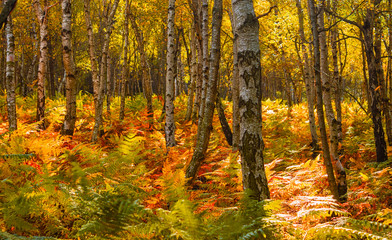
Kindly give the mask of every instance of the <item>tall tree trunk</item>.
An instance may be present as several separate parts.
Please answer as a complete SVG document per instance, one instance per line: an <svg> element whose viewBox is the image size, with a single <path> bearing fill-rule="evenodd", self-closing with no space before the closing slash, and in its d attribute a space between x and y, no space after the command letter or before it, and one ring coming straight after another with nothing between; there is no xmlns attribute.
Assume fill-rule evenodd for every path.
<svg viewBox="0 0 392 240"><path fill-rule="evenodd" d="M122 70L121 80L122 84L121 91L121 96L120 113L119 118L120 120L124 120L125 103L126 93L126 88L128 81L128 51L129 31L129 20L128 22L129 16L129 10L130 12L129 6L129 2L130 1L126 0L126 6L124 12L124 17L125 15L124 22L124 30L123 38L124 40L123 44L123 49Z"/></svg>
<svg viewBox="0 0 392 240"><path fill-rule="evenodd" d="M190 121L192 116L194 100L195 91L197 78L197 55L196 57L197 52L196 47L196 38L195 27L193 23L193 26L191 30L191 38L190 42L191 54L191 58L190 75L191 81L189 89L189 93L187 109L185 120Z"/></svg>
<svg viewBox="0 0 392 240"><path fill-rule="evenodd" d="M8 115L9 131L13 131L17 129L17 120L16 107L15 84L14 78L15 72L15 49L14 51L15 46L14 42L13 25L11 16L8 16L7 22L5 26L5 30L7 46L6 55L6 86L7 94L6 98L7 104L7 111Z"/></svg>
<svg viewBox="0 0 392 240"><path fill-rule="evenodd" d="M145 50L144 41L142 33L139 27L136 22L134 14L131 11L130 15L130 19L132 27L133 30L136 37L138 48L140 55L141 60L142 80L143 89L144 95L147 101L147 109L149 120L149 128L151 129L153 125L153 121L154 117L153 118L152 96L151 79L150 70L148 65L147 58Z"/></svg>
<svg viewBox="0 0 392 240"><path fill-rule="evenodd" d="M203 58L202 65L202 80L201 95L201 99L199 113L199 122L202 122L203 117L204 117L206 101L206 95L209 78L209 66L208 45L208 0L202 0L202 6L201 4L202 12L202 54Z"/></svg>
<svg viewBox="0 0 392 240"><path fill-rule="evenodd" d="M377 69L376 58L375 54L373 50L374 46L373 42L374 36L373 32L374 28L375 10L369 7L366 11L363 28L363 39L365 47L368 69L369 89L371 104L371 109L374 132L375 143L376 147L377 158L377 162L385 162L388 158L386 149L386 145L383 127L382 125L381 106L382 101L381 96L381 92L379 87L381 84L380 80L377 75ZM381 0L375 0L374 3L376 9L379 5Z"/></svg>
<svg viewBox="0 0 392 240"><path fill-rule="evenodd" d="M232 87L232 98L233 110L232 108L233 114L232 119L233 139L232 146L234 151L235 151L239 150L240 140L240 124L239 101L239 78L238 59L237 42L237 38L233 37L233 64ZM234 36L236 35L234 31L235 29L235 20L231 13L230 17L233 35Z"/></svg>
<svg viewBox="0 0 392 240"><path fill-rule="evenodd" d="M73 59L73 50L71 42L72 38L71 21L72 21L71 8L71 0L62 0L62 31L61 38L62 36L63 56L63 60L64 68L66 72L66 113L64 122L62 128L62 135L73 135L75 126L76 118L76 86L75 65Z"/></svg>
<svg viewBox="0 0 392 240"><path fill-rule="evenodd" d="M186 170L186 178L188 178L188 184L191 184L194 180L205 156L208 147L209 141L210 136L212 128L212 123L215 105L217 94L217 89L219 69L220 57L220 35L222 20L222 0L215 0L213 8L212 29L211 52L211 62L209 75L209 79L208 83L207 88L205 111L203 121L199 123L197 135L197 141L195 149L193 154L192 159Z"/></svg>
<svg viewBox="0 0 392 240"><path fill-rule="evenodd" d="M379 80L381 88L380 87L381 95L381 100L382 110L385 120L385 127L388 143L392 143L392 123L391 114L389 106L390 102L387 93L387 85L384 74L382 56L382 32L383 32L381 20L381 16L375 16L375 27L374 25L375 32L375 39L374 46L375 58L377 70L377 77Z"/></svg>
<svg viewBox="0 0 392 240"><path fill-rule="evenodd" d="M35 0L33 3L40 28L39 27L40 39L40 52L38 72L37 93L37 109L36 120L42 122L37 126L41 129L46 129L45 118L45 81L47 69L48 53L48 34L47 19L48 9L46 0L44 2L44 8L43 10L39 0Z"/></svg>
<svg viewBox="0 0 392 240"><path fill-rule="evenodd" d="M240 146L243 183L244 190L249 189L257 200L262 200L270 197L265 171L263 154L264 144L262 136L261 99L261 92L262 88L261 81L260 51L259 40L259 24L254 12L253 0L232 0L232 6L235 25L235 37L237 42L239 77L239 86L240 90L239 95L240 129Z"/></svg>
<svg viewBox="0 0 392 240"><path fill-rule="evenodd" d="M226 114L225 116L223 105L221 101L220 95L218 90L218 95L216 99L216 107L222 130L225 136L227 142L231 147L233 144L233 135L229 125L227 121Z"/></svg>
<svg viewBox="0 0 392 240"><path fill-rule="evenodd" d="M107 82L107 63L108 53L110 41L110 37L112 30L114 20L114 16L116 12L119 0L115 0L112 5L110 9L109 14L105 20L105 24L106 30L104 37L102 50L101 63L101 68L99 84L99 88L97 100L97 103L95 107L95 122L92 135L92 142L96 142L99 136L102 132L102 129L101 129L103 117L102 117L104 97L105 95L105 90Z"/></svg>
<svg viewBox="0 0 392 240"><path fill-rule="evenodd" d="M339 137L339 129L340 123L336 120L334 111L332 105L332 101L331 92L332 86L331 81L329 77L328 60L328 51L325 31L319 31L320 53L320 66L323 95L323 101L325 108L327 121L328 121L330 136L330 155L331 153L336 175L336 182L338 194L339 198L337 200L344 202L346 201L347 185L345 169L343 167L339 159L338 147ZM324 1L320 5L318 16L318 26L320 29L324 29ZM337 58L336 63L337 65Z"/></svg>
<svg viewBox="0 0 392 240"><path fill-rule="evenodd" d="M314 49L314 64L316 84L317 98L317 112L319 123L320 132L322 144L324 163L326 167L329 185L332 194L336 200L339 200L339 195L332 164L329 147L326 130L325 122L324 118L323 99L323 95L321 79L320 54L320 45L318 28L319 28L317 21L316 12L314 4L314 0L308 0L309 14L312 28Z"/></svg>
<svg viewBox="0 0 392 240"><path fill-rule="evenodd" d="M333 81L335 92L335 99L336 119L337 141L340 142L342 141L342 114L341 101L343 90L342 79L340 75L338 63L338 51L337 44L338 34L338 30L336 27L331 30L331 48L332 52L333 70Z"/></svg>
<svg viewBox="0 0 392 240"><path fill-rule="evenodd" d="M174 107L175 90L174 87L175 75L174 71L175 65L175 44L174 40L175 30L174 26L175 16L175 0L169 0L168 14L167 37L167 61L166 84L165 110L166 114L165 129L166 147L172 147L176 145L175 136L175 130Z"/></svg>
<svg viewBox="0 0 392 240"><path fill-rule="evenodd" d="M388 0L388 8L389 12L388 21L387 27L388 25L388 35L389 43L387 49L388 60L387 65L387 78L386 80L389 85L389 89L387 89L387 97L389 91L389 100L391 100L392 98L392 11L392 1ZM388 145L392 147L392 138L388 137ZM387 106L389 110L389 113L392 114L391 111L391 105L390 107L388 103ZM387 135L389 136L388 132Z"/></svg>
<svg viewBox="0 0 392 240"><path fill-rule="evenodd" d="M112 77L112 59L109 55L107 61L107 76L106 93L106 100L107 112L110 116L111 109L110 108L111 103L112 89L113 78Z"/></svg>
<svg viewBox="0 0 392 240"><path fill-rule="evenodd" d="M309 126L311 134L312 141L311 145L314 151L318 149L318 139L316 125L314 110L314 92L313 87L314 89L313 82L311 76L311 71L308 54L306 44L307 41L305 37L304 28L304 15L302 9L301 2L300 0L296 0L297 11L299 20L299 33L301 40L301 49L303 61L303 76L305 84L307 100L308 113L309 119Z"/></svg>

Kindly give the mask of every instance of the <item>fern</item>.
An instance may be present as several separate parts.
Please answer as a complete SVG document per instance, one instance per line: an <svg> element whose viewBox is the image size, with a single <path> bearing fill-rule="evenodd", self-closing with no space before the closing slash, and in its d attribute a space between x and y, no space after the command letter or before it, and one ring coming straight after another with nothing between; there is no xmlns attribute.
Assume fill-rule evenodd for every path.
<svg viewBox="0 0 392 240"><path fill-rule="evenodd" d="M347 217L342 217L336 219L333 221L322 224L319 224L312 228L307 231L305 239L363 239L386 240L392 238L392 227L390 226L379 223L366 220L359 220Z"/></svg>

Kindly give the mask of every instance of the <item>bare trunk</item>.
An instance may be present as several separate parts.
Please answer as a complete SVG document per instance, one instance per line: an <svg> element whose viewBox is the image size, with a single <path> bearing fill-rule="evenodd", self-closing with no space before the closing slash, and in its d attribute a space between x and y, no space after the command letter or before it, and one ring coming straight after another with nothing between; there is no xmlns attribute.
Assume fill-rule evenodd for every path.
<svg viewBox="0 0 392 240"><path fill-rule="evenodd" d="M390 102L387 93L387 85L384 74L382 58L382 43L381 41L382 35L381 16L377 16L375 19L375 39L374 48L375 56L375 60L377 71L377 77L379 80L381 88L381 100L382 110L385 120L385 127L388 143L392 143L392 123L391 114L389 106Z"/></svg>
<svg viewBox="0 0 392 240"><path fill-rule="evenodd" d="M222 129L223 132L225 136L227 142L231 147L233 144L233 135L227 120L221 100L219 93L216 99L216 107L219 119Z"/></svg>
<svg viewBox="0 0 392 240"><path fill-rule="evenodd" d="M9 131L13 131L17 129L16 101L15 90L15 83L14 79L15 71L15 49L14 51L15 46L14 42L13 25L11 16L9 16L6 23L5 28L6 40L7 44L6 57L6 86L7 94L6 98L7 104L7 111L8 115Z"/></svg>
<svg viewBox="0 0 392 240"><path fill-rule="evenodd" d="M303 74L305 85L307 97L307 102L309 121L309 126L311 134L312 141L311 145L314 151L318 149L318 139L316 125L314 110L314 88L313 81L311 75L311 71L306 43L307 42L305 38L304 29L304 18L300 0L296 0L296 3L299 20L299 32L301 40L301 49L303 61Z"/></svg>
<svg viewBox="0 0 392 240"><path fill-rule="evenodd" d="M270 197L265 171L263 154L264 144L262 136L261 101L261 92L262 88L261 81L260 51L259 40L259 24L254 12L253 0L232 0L232 6L235 25L235 37L237 42L238 58L239 80L239 89L240 135L240 145L243 186L245 190L250 190L255 199L260 200L266 199Z"/></svg>
<svg viewBox="0 0 392 240"><path fill-rule="evenodd" d="M217 89L219 69L220 55L220 33L222 21L222 0L215 0L213 9L212 30L211 53L211 62L209 76L210 81L208 81L204 117L202 122L199 122L197 137L197 141L195 149L193 154L192 159L186 170L186 178L188 178L188 184L193 182L202 163L205 157L206 152L208 147L210 135L212 128L212 123L215 105L217 94Z"/></svg>
<svg viewBox="0 0 392 240"><path fill-rule="evenodd" d="M194 24L191 30L191 41L190 45L191 51L191 60L190 73L191 81L189 89L189 93L187 109L185 120L190 121L192 116L194 100L195 91L197 78L197 58L196 53L197 55L196 44L196 38L195 27Z"/></svg>
<svg viewBox="0 0 392 240"><path fill-rule="evenodd" d="M106 27L106 31L104 36L104 40L102 49L101 66L101 71L100 76L98 93L97 100L95 108L95 122L92 135L92 142L96 142L100 134L102 134L102 129L101 129L103 117L102 119L103 103L105 94L105 90L107 82L107 62L108 52L110 41L110 36L112 31L113 21L114 16L118 6L119 0L115 0L111 8L108 16L105 23Z"/></svg>
<svg viewBox="0 0 392 240"><path fill-rule="evenodd" d="M174 39L175 31L174 27L175 15L175 0L170 0L168 10L167 45L167 68L166 77L165 110L166 114L165 129L166 147L172 147L176 145L175 136L175 129L174 108L174 104L175 92L174 85L175 75L174 71L175 65L175 43Z"/></svg>
<svg viewBox="0 0 392 240"><path fill-rule="evenodd" d="M73 54L71 42L72 42L72 36L71 23L72 19L71 10L71 0L62 0L62 31L61 38L62 36L63 56L63 60L64 68L66 72L66 113L64 122L62 128L62 135L73 135L75 126L76 118L76 86L75 65L73 59Z"/></svg>
<svg viewBox="0 0 392 240"><path fill-rule="evenodd" d="M199 122L202 122L203 116L204 118L206 95L208 82L209 80L209 66L208 45L208 0L203 0L202 3L202 51L203 55L202 68L202 76L201 97L199 113Z"/></svg>
<svg viewBox="0 0 392 240"><path fill-rule="evenodd" d="M121 81L122 85L121 90L121 96L120 113L119 118L120 120L124 120L125 103L126 93L126 88L128 81L128 51L129 31L129 20L128 22L129 16L129 2L130 1L126 0L126 6L124 12L125 19L124 22L124 32L123 36L124 42L123 49L122 70Z"/></svg>
<svg viewBox="0 0 392 240"><path fill-rule="evenodd" d="M377 75L377 67L375 54L373 50L374 46L373 42L374 36L373 32L374 28L374 23L375 13L374 9L368 8L366 12L363 29L364 37L364 42L366 54L368 69L369 88L369 92L371 103L370 102L372 117L377 157L377 162L385 162L388 158L386 149L386 145L382 123L381 108L381 94L379 90L381 83ZM374 4L377 8L381 0L376 0Z"/></svg>
<svg viewBox="0 0 392 240"><path fill-rule="evenodd" d="M113 78L112 77L112 59L109 55L107 61L107 76L106 93L106 98L107 112L110 116L111 109L110 108L111 102L112 90L111 86L112 87Z"/></svg>
<svg viewBox="0 0 392 240"><path fill-rule="evenodd" d="M47 17L46 19L48 9L47 8L45 0L45 9L42 9L41 5L39 0L35 0L33 3L36 13L40 28L39 27L40 39L40 52L38 72L37 93L37 112L36 119L39 123L38 127L42 129L46 129L45 118L44 120L45 114L45 81L47 69L48 53L48 36Z"/></svg>
<svg viewBox="0 0 392 240"><path fill-rule="evenodd" d="M144 95L147 101L147 109L149 120L149 128L151 129L153 125L153 116L152 97L151 78L150 71L147 60L145 49L143 36L141 31L135 20L135 17L132 12L130 15L130 19L133 30L136 37L138 48L140 55L141 60L142 80L143 89Z"/></svg>
<svg viewBox="0 0 392 240"><path fill-rule="evenodd" d="M337 185L335 179L329 148L324 117L323 100L323 95L321 79L320 54L320 47L319 34L318 30L319 28L316 17L316 12L313 0L308 0L309 14L312 28L314 49L314 64L316 84L317 96L317 111L321 136L324 164L326 167L330 191L331 190L332 194L336 200L339 200L339 195Z"/></svg>

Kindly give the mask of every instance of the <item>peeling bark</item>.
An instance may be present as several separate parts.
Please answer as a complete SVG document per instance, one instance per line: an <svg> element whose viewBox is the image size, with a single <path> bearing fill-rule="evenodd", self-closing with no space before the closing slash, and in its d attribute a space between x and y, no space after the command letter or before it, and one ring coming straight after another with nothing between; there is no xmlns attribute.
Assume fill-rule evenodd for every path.
<svg viewBox="0 0 392 240"><path fill-rule="evenodd" d="M250 189L254 198L258 200L266 199L270 197L265 171L263 154L264 144L262 136L261 101L261 74L259 37L259 24L254 12L253 1L249 0L232 0L232 6L235 25L235 37L237 42L238 58L239 80L239 90L240 134L240 145L243 186L245 190Z"/></svg>

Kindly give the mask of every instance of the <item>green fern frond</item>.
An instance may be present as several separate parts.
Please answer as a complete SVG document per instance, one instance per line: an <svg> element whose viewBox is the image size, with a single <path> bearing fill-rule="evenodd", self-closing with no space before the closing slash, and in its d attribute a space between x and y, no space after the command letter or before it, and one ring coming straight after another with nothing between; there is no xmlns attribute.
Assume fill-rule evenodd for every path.
<svg viewBox="0 0 392 240"><path fill-rule="evenodd" d="M307 233L305 239L321 239L319 240L326 239L349 239L356 238L374 240L388 240L388 238L378 235L360 230L350 228L346 227L333 226L328 224L320 224L315 227L310 229Z"/></svg>
<svg viewBox="0 0 392 240"><path fill-rule="evenodd" d="M348 212L332 208L314 208L312 209L300 210L297 214L297 218L302 219L302 220L311 218L312 219L322 219L332 217L344 216L348 216L349 214Z"/></svg>

